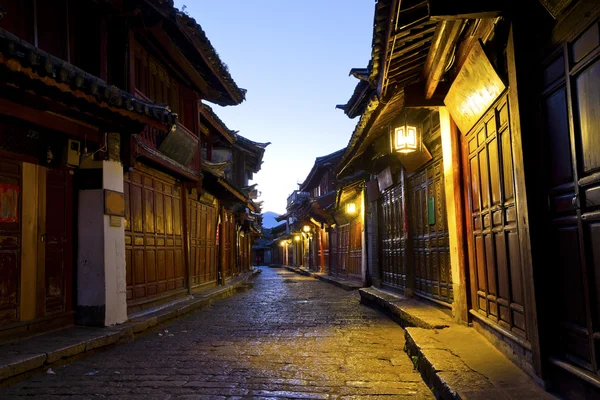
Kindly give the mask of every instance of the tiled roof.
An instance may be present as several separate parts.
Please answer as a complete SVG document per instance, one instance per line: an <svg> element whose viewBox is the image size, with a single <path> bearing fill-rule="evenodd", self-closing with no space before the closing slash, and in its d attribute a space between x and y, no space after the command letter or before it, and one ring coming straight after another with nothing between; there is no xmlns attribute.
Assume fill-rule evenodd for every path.
<svg viewBox="0 0 600 400"><path fill-rule="evenodd" d="M0 27L0 65L22 81L38 81L35 83L59 90L64 97L68 96L72 103L88 102L97 106L104 112L110 112L144 123L150 119L169 127L175 125L177 118L177 114L171 112L168 106L160 105L134 97L132 94L108 84L101 79L86 72L67 62L45 52L5 30Z"/></svg>
<svg viewBox="0 0 600 400"><path fill-rule="evenodd" d="M223 98L214 102L220 105L232 105L239 104L245 100L246 90L238 87L236 83L233 79L227 67L220 58L204 31L194 18L181 11L174 6L173 0L146 0L146 1L167 12L172 19L194 44L213 73L218 77L224 88L232 99L228 99Z"/></svg>
<svg viewBox="0 0 600 400"><path fill-rule="evenodd" d="M309 190L316 185L323 175L324 171L324 167L334 167L337 163L342 155L346 149L341 149L337 151L327 155L321 157L317 157L313 166L307 177L304 182L300 186L300 190L305 191Z"/></svg>
<svg viewBox="0 0 600 400"><path fill-rule="evenodd" d="M236 135L235 131L229 129L226 125L218 116L211 107L204 103L201 103L200 111L201 115L209 121L223 136L229 143L234 143Z"/></svg>

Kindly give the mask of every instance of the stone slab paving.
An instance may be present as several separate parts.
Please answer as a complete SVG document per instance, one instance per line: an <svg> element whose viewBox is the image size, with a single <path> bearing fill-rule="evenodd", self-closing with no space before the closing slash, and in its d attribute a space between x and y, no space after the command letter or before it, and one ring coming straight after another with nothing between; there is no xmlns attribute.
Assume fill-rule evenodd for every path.
<svg viewBox="0 0 600 400"><path fill-rule="evenodd" d="M357 291L348 292L318 280L281 269L265 269L254 279L254 288L233 297L223 300L136 340L90 357L34 376L12 387L0 390L0 399L27 397L85 399L107 398L124 399L247 399L430 399L434 397L404 350L404 330L384 315L361 304Z"/></svg>
<svg viewBox="0 0 600 400"><path fill-rule="evenodd" d="M120 342L128 342L134 340L136 335L154 327L198 309L206 307L214 302L233 295L240 289L245 287L248 280L261 270L253 270L232 280L225 286L221 286L206 290L165 305L159 309L155 309L133 316L129 322L111 327L97 328L76 326L0 345L0 387L5 387L30 375L40 368L47 368L57 362L110 346Z"/></svg>
<svg viewBox="0 0 600 400"><path fill-rule="evenodd" d="M283 268L296 273L307 276L311 276L315 278L334 285L348 291L355 290L359 289L365 287L361 282L354 280L349 280L336 277L323 273L314 272L306 269L302 267L286 266L277 266Z"/></svg>

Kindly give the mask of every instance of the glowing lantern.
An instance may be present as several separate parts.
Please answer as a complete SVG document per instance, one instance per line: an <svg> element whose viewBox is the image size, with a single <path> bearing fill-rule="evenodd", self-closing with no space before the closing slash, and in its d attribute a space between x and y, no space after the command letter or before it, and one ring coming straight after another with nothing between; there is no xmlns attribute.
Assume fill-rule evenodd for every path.
<svg viewBox="0 0 600 400"><path fill-rule="evenodd" d="M354 203L347 203L346 206L346 213L349 214L355 214L356 212L356 204Z"/></svg>

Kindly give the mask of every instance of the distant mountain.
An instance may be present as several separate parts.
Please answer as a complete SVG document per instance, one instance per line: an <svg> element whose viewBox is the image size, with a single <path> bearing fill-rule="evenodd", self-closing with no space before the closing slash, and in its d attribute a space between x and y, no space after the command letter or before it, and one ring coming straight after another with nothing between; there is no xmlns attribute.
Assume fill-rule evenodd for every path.
<svg viewBox="0 0 600 400"><path fill-rule="evenodd" d="M274 219L280 215L274 212L267 211L262 213L262 224L263 228L267 228L268 229L276 226L282 223L283 223L283 221L279 222Z"/></svg>

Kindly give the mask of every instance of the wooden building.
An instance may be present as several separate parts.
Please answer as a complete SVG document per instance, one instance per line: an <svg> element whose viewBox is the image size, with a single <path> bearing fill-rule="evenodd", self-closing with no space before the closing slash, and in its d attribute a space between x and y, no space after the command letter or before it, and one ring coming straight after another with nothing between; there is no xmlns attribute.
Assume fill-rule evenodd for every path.
<svg viewBox="0 0 600 400"><path fill-rule="evenodd" d="M218 282L218 269L224 266L216 254L226 246L236 251L235 238L243 229L236 230L233 214L220 213L232 192L225 189L226 197L211 196L212 182L202 179L213 170L202 162L206 147L202 99L222 106L242 103L246 92L237 86L196 21L175 9L172 1L149 0L137 1L3 1L0 6L0 216L0 340L73 324L108 325L125 322L132 314ZM216 238L219 220L229 236L231 240L219 248ZM246 192L240 191L236 199L251 211L258 211ZM240 247L246 249L240 271L249 269L250 239L245 239ZM256 172L261 162L240 168ZM265 148L252 149L261 157Z"/></svg>
<svg viewBox="0 0 600 400"><path fill-rule="evenodd" d="M299 211L298 216L302 223L310 228L307 236L309 251L309 269L319 272L328 273L332 272L330 268L330 242L329 238L333 220L328 211L335 205L336 181L333 168L338 161L344 149L342 149L328 155L317 157L313 166L303 183L299 186L299 190L310 193L309 199Z"/></svg>
<svg viewBox="0 0 600 400"><path fill-rule="evenodd" d="M543 387L568 397L597 398L600 394L597 354L598 255L597 200L600 111L600 5L597 1L457 2L411 0L407 1L379 0L375 8L373 49L369 67L350 72L360 80L350 101L341 107L349 117L360 117L336 170L339 181L361 171L368 171L366 220L369 276L374 285L416 296L450 311L457 322L470 324ZM537 21L535 34L530 30L532 20Z"/></svg>
<svg viewBox="0 0 600 400"><path fill-rule="evenodd" d="M316 158L314 165L303 183L288 198L287 212L277 219L287 221L291 238L292 265L346 279L353 279L366 282L366 256L364 215L365 185L368 174L360 172L337 181L335 167L339 162L346 149L342 149L331 154ZM284 248L289 247L282 241Z"/></svg>

